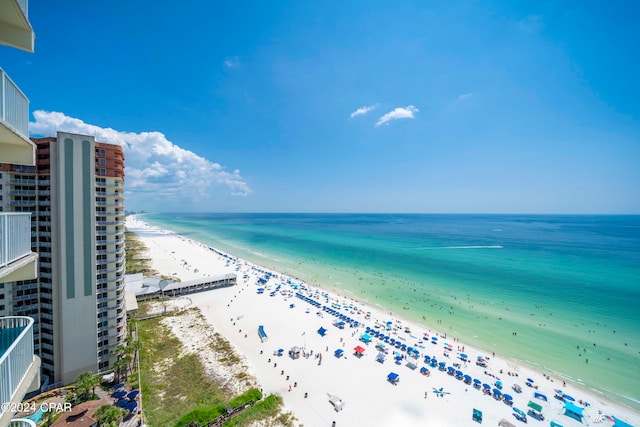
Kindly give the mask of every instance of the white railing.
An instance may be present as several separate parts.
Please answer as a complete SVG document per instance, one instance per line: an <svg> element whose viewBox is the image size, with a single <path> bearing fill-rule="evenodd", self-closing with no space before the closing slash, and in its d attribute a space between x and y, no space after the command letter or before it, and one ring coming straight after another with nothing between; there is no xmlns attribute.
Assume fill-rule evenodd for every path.
<svg viewBox="0 0 640 427"><path fill-rule="evenodd" d="M26 139L28 139L29 101L26 96L0 67L0 120L13 129Z"/></svg>
<svg viewBox="0 0 640 427"><path fill-rule="evenodd" d="M0 268L4 267L13 262L30 254L31 252L31 213L0 213Z"/></svg>
<svg viewBox="0 0 640 427"><path fill-rule="evenodd" d="M14 399L16 393L34 361L33 327L34 319L27 317L2 317L0 320L0 331L12 329L22 329L15 339L8 343L0 342L0 379L0 403L4 404L10 402ZM0 409L0 417L5 412Z"/></svg>

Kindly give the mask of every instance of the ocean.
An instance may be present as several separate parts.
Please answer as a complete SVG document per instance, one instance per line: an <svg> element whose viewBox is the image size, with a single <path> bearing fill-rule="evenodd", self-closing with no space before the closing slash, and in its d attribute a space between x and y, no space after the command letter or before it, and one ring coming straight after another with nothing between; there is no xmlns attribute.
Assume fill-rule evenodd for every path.
<svg viewBox="0 0 640 427"><path fill-rule="evenodd" d="M475 346L525 363L553 376L577 383L640 411L640 216L534 215L414 215L392 214L214 214L144 214L141 218L150 223L205 243L237 256L379 307Z"/></svg>

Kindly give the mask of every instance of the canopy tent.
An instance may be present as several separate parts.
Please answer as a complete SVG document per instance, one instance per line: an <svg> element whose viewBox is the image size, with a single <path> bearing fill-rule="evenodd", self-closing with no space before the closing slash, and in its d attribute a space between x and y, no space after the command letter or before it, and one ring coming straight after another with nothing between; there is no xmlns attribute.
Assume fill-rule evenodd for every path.
<svg viewBox="0 0 640 427"><path fill-rule="evenodd" d="M565 409L564 415L574 419L580 422L582 422L584 416L583 414L584 408L578 406L573 404L573 403L567 401L566 403L565 401L564 411Z"/></svg>
<svg viewBox="0 0 640 427"><path fill-rule="evenodd" d="M364 353L365 349L361 346L357 346L354 348L354 352L358 355L362 355Z"/></svg>
<svg viewBox="0 0 640 427"><path fill-rule="evenodd" d="M429 375L430 373L430 371L425 367L421 367L420 372L421 374L425 375Z"/></svg>
<svg viewBox="0 0 640 427"><path fill-rule="evenodd" d="M377 356L376 359L377 361L382 363L384 362L386 357L384 353L380 352Z"/></svg>
<svg viewBox="0 0 640 427"><path fill-rule="evenodd" d="M113 394L113 396L114 398L119 399L124 398L127 394L127 392L125 391L120 391Z"/></svg>
<svg viewBox="0 0 640 427"><path fill-rule="evenodd" d="M345 352L341 349L337 349L336 351L335 349L334 355L337 357L341 357L343 354Z"/></svg>
<svg viewBox="0 0 640 427"><path fill-rule="evenodd" d="M542 406L532 401L529 401L527 406L532 409L536 411L541 413L542 411Z"/></svg>
<svg viewBox="0 0 640 427"><path fill-rule="evenodd" d="M614 423L613 427L634 427L630 424L625 422L626 421L621 420L614 416L613 415Z"/></svg>
<svg viewBox="0 0 640 427"><path fill-rule="evenodd" d="M482 420L483 416L481 411L477 409L474 408L473 410L472 419L477 422L482 423Z"/></svg>
<svg viewBox="0 0 640 427"><path fill-rule="evenodd" d="M534 398L537 398L546 402L548 400L545 394L539 392L535 392L534 394Z"/></svg>
<svg viewBox="0 0 640 427"><path fill-rule="evenodd" d="M318 334L324 337L326 334L327 330L325 328L321 327L317 330L317 332Z"/></svg>
<svg viewBox="0 0 640 427"><path fill-rule="evenodd" d="M399 383L399 376L397 373L391 372L388 376L387 378L389 382L396 384L398 381Z"/></svg>

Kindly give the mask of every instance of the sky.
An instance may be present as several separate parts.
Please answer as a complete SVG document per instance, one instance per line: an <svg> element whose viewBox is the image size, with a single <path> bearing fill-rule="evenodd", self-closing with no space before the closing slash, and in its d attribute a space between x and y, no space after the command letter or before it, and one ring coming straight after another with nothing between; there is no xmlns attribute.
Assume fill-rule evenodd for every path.
<svg viewBox="0 0 640 427"><path fill-rule="evenodd" d="M54 136L57 130L94 135L98 141L123 145L125 156L126 209L159 212L332 212L640 214L640 28L640 2L626 1L358 1L133 1L30 0L29 18L37 37L33 54L0 45L0 65L30 99L31 136Z"/></svg>

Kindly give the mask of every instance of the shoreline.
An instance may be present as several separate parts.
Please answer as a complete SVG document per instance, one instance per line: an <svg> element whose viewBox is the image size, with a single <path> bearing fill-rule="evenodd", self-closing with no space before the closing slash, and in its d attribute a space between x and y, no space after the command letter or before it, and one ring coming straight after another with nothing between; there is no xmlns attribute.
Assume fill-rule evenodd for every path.
<svg viewBox="0 0 640 427"><path fill-rule="evenodd" d="M202 293L196 306L200 307L207 320L227 338L247 359L259 382L267 389L275 387L274 391L283 396L286 409L290 410L306 425L322 425L324 418L333 415L337 418L346 418L337 425L354 425L344 423L349 417L347 408L373 402L380 398L369 394L373 392L385 395L388 383L382 379L365 392L366 396L350 398L344 411L325 414L326 404L314 391L314 400L318 406L323 408L320 418L313 416L314 410L308 407L311 399L301 401L288 391L286 385L282 388L282 380L277 373L277 367L265 366L265 355L271 353L268 349L272 344L255 343L255 322L260 322L247 313L254 310L272 318L275 326L271 327L275 333L272 341L281 341L277 344L289 349L288 342L297 340L285 332L293 327L287 320L288 315L294 316L299 323L294 328L305 327L300 336L304 337L304 347L315 348L326 356L321 365L335 369L338 375L348 375L343 366L349 364L348 371L352 370L366 377L373 371L377 372L376 377L383 377L386 370L396 370L402 375L402 382L397 389L407 387L402 393L404 398L397 402L390 419L405 420L403 425L412 425L411 413L422 414L417 419L422 420L426 417L438 425L457 425L461 422L468 422L474 402L481 400L477 405L484 406L485 420L498 422L502 417L511 421L512 416L509 408L503 403L487 397L470 386L430 367L431 375L425 379L418 370L425 365L420 358L415 363L418 369L412 371L389 360L382 365L374 360L376 352L371 343L362 358L351 356L349 348L361 344L357 337L364 332L364 326L342 330L333 327L328 321L306 311L310 306L295 297L289 301L281 301L280 296L256 295L254 281L258 278L261 267L235 257L234 265L219 259L217 265L213 265L212 258L219 258L223 256L206 249L210 246L191 239L147 225L135 217L127 217L127 227L139 236L149 249L154 268L164 274L170 275L174 273L183 280L198 277L189 267L195 270L197 265L199 274L210 273L236 272L240 277L237 286L228 290L217 290ZM523 379L530 376L536 378L536 383L540 389L546 391L549 402L543 404L548 419L561 419L564 425L572 425L569 418L558 414L558 406L560 402L553 398L553 388L560 388L582 400L588 400L592 405L587 411L590 418L598 415L596 408L603 408L603 413L609 413L630 422L638 422L639 415L631 409L616 402L607 401L605 397L571 383L562 387L562 380L513 360L491 355L490 360L489 371L475 370L475 365L466 367L470 374L489 383L499 375L505 383L505 393L514 378L518 378L524 392L520 395L512 393L516 406L525 410L530 397L523 399L530 390L525 385ZM419 339L423 332L438 336L444 341L447 334L442 334L436 330L407 319L400 313L388 314L377 304L359 302L354 294L348 295L322 288L317 285L304 284L311 295L327 295L326 302L341 302L358 306L357 312L371 311L371 320L362 320L366 326L373 326L376 318L381 323L392 317L393 325L408 325L410 333L397 332L397 337L411 344L416 344L421 353L432 353L449 365L461 361L455 358L456 351L452 351L449 358L444 356L440 345L426 344ZM334 358L327 343L322 349L322 338L316 337L315 331L317 323L323 323L330 333L339 337L341 341L335 342L328 340L335 347L349 343L345 348L349 359L354 359L358 365L352 366L354 361L344 361ZM425 391L431 398L433 388L437 388L439 382L446 388L451 388L451 395L447 394L438 399L426 399ZM450 338L453 342L453 349L463 348L473 357L484 354L479 350L465 345ZM288 359L285 354L281 363L291 370L291 377L297 372L296 361ZM249 335L253 335L252 346L234 329L242 324ZM457 411L447 406L460 403L465 409L461 410L464 414L452 414ZM390 396L385 396L373 408L388 406ZM277 283L286 283L290 276L273 272L283 279ZM352 396L353 390L343 386L345 396ZM370 425L382 425L379 417L371 420ZM170 243L163 248L158 241L159 237ZM193 262L182 265L174 261L187 259ZM306 371L319 369L310 368L304 371L304 376L317 376ZM226 306L217 299L230 298ZM513 377L506 372L517 372L519 377ZM243 313L234 315L235 306ZM172 262L169 253L173 253L177 256ZM185 244L184 248L177 246L178 241ZM201 268L206 262L211 269ZM319 383L323 380L322 376L315 378ZM242 274L247 274L249 279L242 279ZM289 308L287 304L294 304L296 308ZM394 390L388 393L401 394ZM240 267L239 271L234 271L236 266ZM290 278L299 283L300 279ZM449 397L455 394L455 399ZM302 375L302 371L296 373Z"/></svg>

